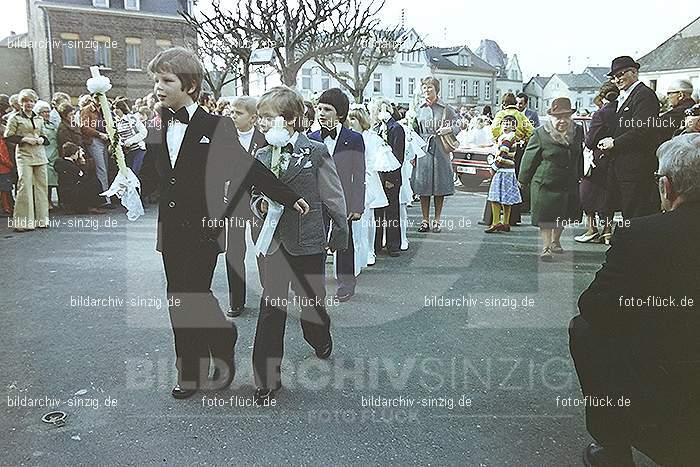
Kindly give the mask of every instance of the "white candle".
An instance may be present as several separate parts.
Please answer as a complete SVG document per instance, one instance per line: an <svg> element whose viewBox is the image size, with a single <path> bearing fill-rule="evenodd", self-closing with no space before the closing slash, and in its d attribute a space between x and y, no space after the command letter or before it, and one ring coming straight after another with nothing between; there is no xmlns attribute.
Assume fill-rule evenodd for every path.
<svg viewBox="0 0 700 467"><path fill-rule="evenodd" d="M99 67L97 66L91 66L90 69L91 75L93 78L97 78L100 76Z"/></svg>

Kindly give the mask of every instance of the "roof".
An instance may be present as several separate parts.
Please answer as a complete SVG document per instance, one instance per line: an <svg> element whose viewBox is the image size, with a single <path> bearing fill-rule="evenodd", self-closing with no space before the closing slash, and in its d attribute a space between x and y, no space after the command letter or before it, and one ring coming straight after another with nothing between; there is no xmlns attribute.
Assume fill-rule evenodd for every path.
<svg viewBox="0 0 700 467"><path fill-rule="evenodd" d="M700 68L700 35L696 32L700 23L700 16L698 18L659 46L638 60L641 66L641 72L663 71L696 68Z"/></svg>
<svg viewBox="0 0 700 467"><path fill-rule="evenodd" d="M476 54L482 59L490 65L497 68L505 68L507 64L507 56L495 41L488 39L482 39L480 45L476 50Z"/></svg>
<svg viewBox="0 0 700 467"><path fill-rule="evenodd" d="M531 77L530 80L524 85L526 86L533 82L537 83L541 88L544 88L551 78L551 76L547 76L547 77L536 75L538 76Z"/></svg>
<svg viewBox="0 0 700 467"><path fill-rule="evenodd" d="M430 66L443 70L455 70L459 71L493 73L497 72L497 70L480 58L466 46L458 46L445 48L431 47L426 49L426 55ZM468 66L461 66L454 63L446 57L456 55L463 49L470 55L472 65Z"/></svg>
<svg viewBox="0 0 700 467"><path fill-rule="evenodd" d="M22 43L26 41L28 33L23 33L19 34L13 34L6 37L0 40L0 47L8 47L10 43L15 43L22 47ZM26 47L26 44L23 46Z"/></svg>
<svg viewBox="0 0 700 467"><path fill-rule="evenodd" d="M600 84L607 82L610 78L606 75L610 70L606 67L592 67L588 66L584 71L584 73L588 73L598 80Z"/></svg>
<svg viewBox="0 0 700 467"><path fill-rule="evenodd" d="M570 73L568 74L558 74L554 75L562 80L569 89L596 89L600 87L601 83L594 77L587 73L583 73L579 74Z"/></svg>

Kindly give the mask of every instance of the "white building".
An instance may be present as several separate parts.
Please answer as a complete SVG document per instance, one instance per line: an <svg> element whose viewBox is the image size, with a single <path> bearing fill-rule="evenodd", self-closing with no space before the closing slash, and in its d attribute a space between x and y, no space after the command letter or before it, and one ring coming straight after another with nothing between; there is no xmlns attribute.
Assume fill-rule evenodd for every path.
<svg viewBox="0 0 700 467"><path fill-rule="evenodd" d="M565 74L554 74L549 80L542 90L542 103L545 110L549 108L553 100L560 97L568 97L571 101L573 106L579 110L585 109L593 113L597 108L593 101L599 90L602 83L591 74L586 72L578 74L571 73Z"/></svg>
<svg viewBox="0 0 700 467"><path fill-rule="evenodd" d="M539 75L534 76L523 86L523 92L529 97L528 102L528 107L538 113L538 115L544 115L548 108L544 102L544 89L551 78L551 76L544 77Z"/></svg>
<svg viewBox="0 0 700 467"><path fill-rule="evenodd" d="M700 96L700 16L692 22L659 46L638 60L641 65L639 78L656 91L660 97L665 97L667 88L671 81L678 79L689 79L694 85L694 96L697 100Z"/></svg>

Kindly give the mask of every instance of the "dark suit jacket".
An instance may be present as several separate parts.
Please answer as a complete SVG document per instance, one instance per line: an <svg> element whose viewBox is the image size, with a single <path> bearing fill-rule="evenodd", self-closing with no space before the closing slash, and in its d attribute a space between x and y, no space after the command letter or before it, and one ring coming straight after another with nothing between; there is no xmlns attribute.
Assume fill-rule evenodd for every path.
<svg viewBox="0 0 700 467"><path fill-rule="evenodd" d="M674 211L631 219L629 227L616 229L613 244L607 253L605 262L586 291L581 296L578 304L581 315L596 333L609 338L618 346L619 355L631 364L630 374L619 376L630 385L621 389L643 395L637 402L647 402L643 407L636 407L647 417L680 417L667 426L662 422L662 430L683 430L677 436L688 437L687 424L690 420L696 436L700 436L700 324L700 207L699 202L683 204ZM675 306L656 306L645 303L649 296L675 300ZM639 305L630 306L629 299L640 300ZM684 297L687 305L689 299L694 301L692 306L683 306Z"/></svg>
<svg viewBox="0 0 700 467"><path fill-rule="evenodd" d="M695 101L691 98L685 98L679 102L677 106L672 108L659 116L663 124L667 124L669 126L659 128L659 139L661 143L669 140L675 135L680 133L686 117L685 111L695 105Z"/></svg>
<svg viewBox="0 0 700 467"><path fill-rule="evenodd" d="M167 121L164 117L162 126L150 129L147 139L147 157L154 157L159 178L160 191L158 225L158 251L200 248L215 248L219 252L223 251L224 238L220 224L211 224L207 221L221 219L228 206L224 204L223 188L226 181L230 179L233 193L229 202L233 204L230 216L248 217L248 205L245 199L246 190L254 185L273 199L291 208L299 196L276 178L263 164L246 154L238 141L232 119L211 115L199 106L190 120L174 169L172 169L167 146Z"/></svg>
<svg viewBox="0 0 700 467"><path fill-rule="evenodd" d="M392 118L387 121L387 142L392 149L394 155L401 165L403 165L405 154L405 132L402 126ZM401 166L397 169L390 172L381 172L379 173L383 186L386 187L385 182L390 182L396 187L402 184Z"/></svg>
<svg viewBox="0 0 700 467"><path fill-rule="evenodd" d="M364 142L361 134L343 126L339 135L334 152L332 156L336 166L343 190L346 202L347 212L360 213L364 212L365 194L365 152ZM311 133L308 137L312 140L322 142L320 130Z"/></svg>
<svg viewBox="0 0 700 467"><path fill-rule="evenodd" d="M654 127L654 122L658 119L660 106L656 93L643 83L639 83L616 113L616 124L613 130L614 147L609 153L614 159L615 174L618 180L625 181L640 181L651 178L658 165L656 155L656 151L658 147L658 132Z"/></svg>
<svg viewBox="0 0 700 467"><path fill-rule="evenodd" d="M248 150L249 154L254 157L257 151L258 150L267 146L268 144L266 140L265 135L255 127L252 138L250 147ZM236 138L238 138L238 133L236 130Z"/></svg>

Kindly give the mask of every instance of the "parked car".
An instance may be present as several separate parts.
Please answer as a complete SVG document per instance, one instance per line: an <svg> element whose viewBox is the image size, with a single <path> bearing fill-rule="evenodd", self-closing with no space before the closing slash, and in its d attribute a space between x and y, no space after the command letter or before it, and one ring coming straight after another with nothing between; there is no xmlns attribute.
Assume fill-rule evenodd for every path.
<svg viewBox="0 0 700 467"><path fill-rule="evenodd" d="M474 190L483 185L488 186L492 176L490 168L491 162L495 154L495 147L488 147L484 148L459 148L452 153L452 166L455 173L466 190ZM582 126L584 131L584 139L590 125L591 117L587 116L574 116L574 121ZM547 117L541 117L541 123L545 122Z"/></svg>

